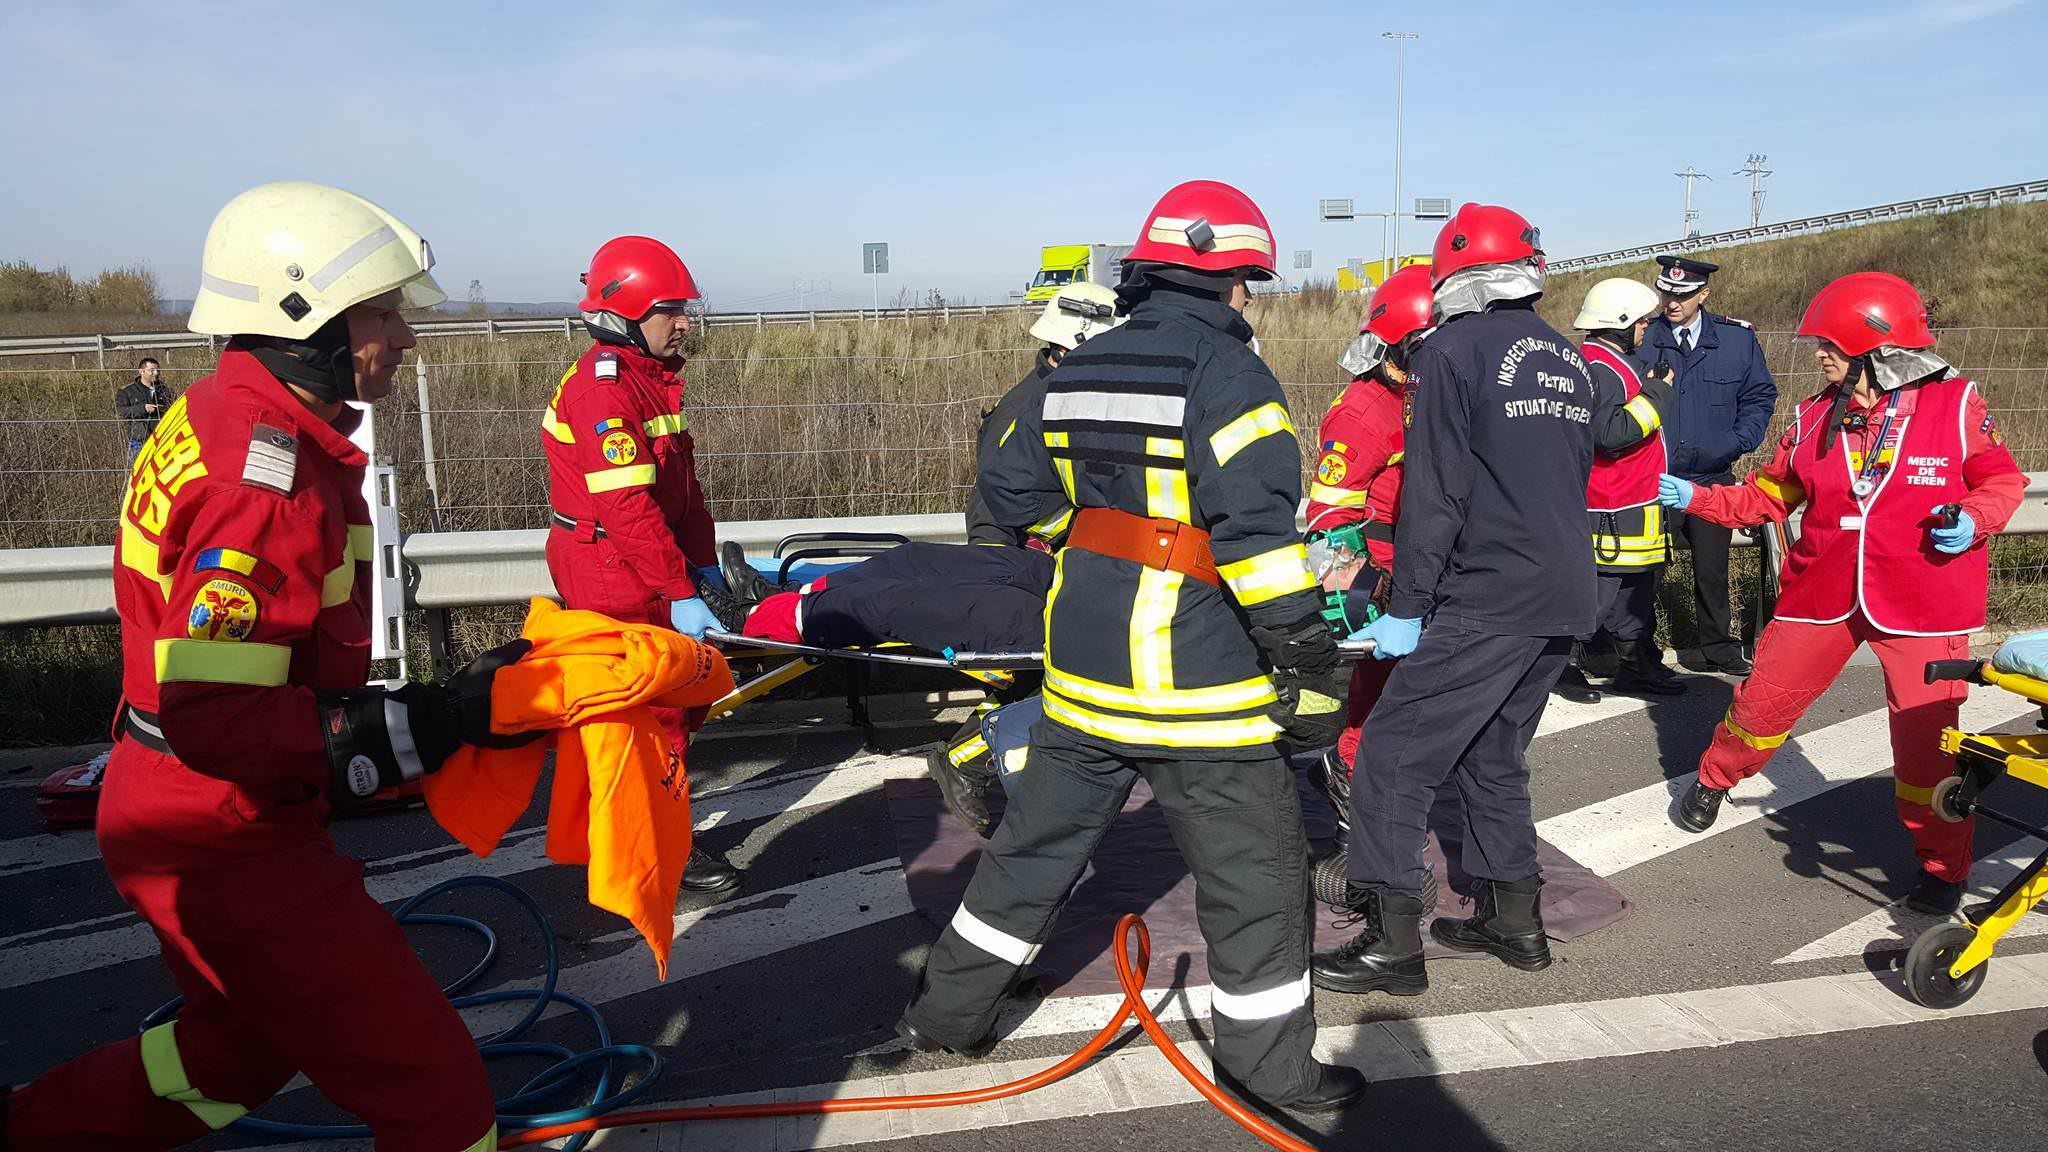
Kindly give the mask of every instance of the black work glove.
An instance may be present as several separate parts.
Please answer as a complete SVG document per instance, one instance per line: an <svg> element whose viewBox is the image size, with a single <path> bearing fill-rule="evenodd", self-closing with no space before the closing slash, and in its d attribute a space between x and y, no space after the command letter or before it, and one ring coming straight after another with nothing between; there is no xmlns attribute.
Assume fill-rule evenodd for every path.
<svg viewBox="0 0 2048 1152"><path fill-rule="evenodd" d="M379 792L435 772L464 744L507 749L539 739L541 732L504 736L491 733L491 688L498 670L515 663L532 648L531 642L522 638L482 654L440 685L408 683L395 689L367 688L319 692L316 697L331 771L330 802L338 808L360 804Z"/></svg>
<svg viewBox="0 0 2048 1152"><path fill-rule="evenodd" d="M1282 629L1254 626L1249 633L1267 659L1279 698L1268 713L1294 743L1303 748L1321 748L1335 743L1345 724L1349 676L1327 622L1315 614Z"/></svg>
<svg viewBox="0 0 2048 1152"><path fill-rule="evenodd" d="M1675 389L1668 368L1663 376L1644 375L1641 379L1640 394L1646 397L1659 414L1660 420L1667 420L1671 415L1675 402Z"/></svg>

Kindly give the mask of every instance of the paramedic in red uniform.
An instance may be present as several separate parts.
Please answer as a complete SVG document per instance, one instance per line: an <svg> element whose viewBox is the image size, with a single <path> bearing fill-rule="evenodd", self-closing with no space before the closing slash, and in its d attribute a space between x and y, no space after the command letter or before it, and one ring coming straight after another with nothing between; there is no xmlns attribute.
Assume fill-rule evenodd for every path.
<svg viewBox="0 0 2048 1152"><path fill-rule="evenodd" d="M713 526L695 470L693 440L683 411L682 348L699 290L683 261L665 243L645 236L621 236L603 244L592 259L579 309L594 343L565 374L542 418L542 441L549 464L551 521L545 555L555 586L567 608L594 611L625 622L662 624L698 639L719 625L698 590L696 570L718 566ZM723 892L738 887L742 874L724 860L694 847L683 882L693 892ZM686 747L697 718L675 709L656 709L677 749Z"/></svg>
<svg viewBox="0 0 2048 1152"><path fill-rule="evenodd" d="M1308 496L1306 523L1311 534L1359 524L1371 566L1360 573L1352 587L1379 594L1382 608L1386 591L1378 587L1393 571L1393 527L1397 516L1410 378L1406 371L1409 353L1432 326L1433 294L1428 266L1410 266L1394 273L1372 293L1359 335L1339 360L1354 379L1327 410L1319 431L1320 457ZM1368 660L1353 665L1346 726L1333 751L1325 754L1323 769L1342 819L1348 820L1348 781L1362 726L1397 662ZM1367 622L1361 618L1354 621L1354 630Z"/></svg>
<svg viewBox="0 0 2048 1152"><path fill-rule="evenodd" d="M482 1152L496 1147L493 1097L475 1042L392 918L364 889L361 863L341 854L325 829L331 811L434 770L463 742L488 742L491 676L525 649L522 641L487 655L444 686L365 687L371 652L372 527L363 491L366 456L347 437L365 415L344 402L380 400L414 337L400 313L441 301L425 240L376 205L339 189L282 182L249 190L223 208L208 233L190 328L229 339L215 371L172 405L140 451L122 505L113 579L124 648L123 694L96 832L103 860L119 894L153 929L184 1001L175 1019L64 1064L0 1099L0 1148L24 1152L126 1152L177 1147L228 1125L303 1073L329 1098L367 1123L379 1152Z"/></svg>
<svg viewBox="0 0 2048 1152"><path fill-rule="evenodd" d="M2002 529L2023 498L2025 482L1975 385L1931 351L1936 340L1918 292L1904 280L1886 273L1860 271L1827 284L1808 306L1798 334L1818 340L1817 360L1829 387L1800 405L1771 462L1739 485L1697 486L1669 474L1660 479L1664 504L1729 528L1783 521L1803 504L1800 533L1784 563L1776 615L1758 644L1753 672L1738 687L1677 813L1680 824L1695 833L1710 827L1728 790L1761 768L1862 642L1871 645L1882 665L1889 713L1898 816L1914 840L1921 871L1907 906L1941 915L1956 910L1972 863L1972 822L1942 822L1929 807L1931 788L1951 770L1937 744L1941 729L1955 725L1966 686L1959 681L1924 682L1927 661L1968 657L1968 635L1985 625L1989 537Z"/></svg>

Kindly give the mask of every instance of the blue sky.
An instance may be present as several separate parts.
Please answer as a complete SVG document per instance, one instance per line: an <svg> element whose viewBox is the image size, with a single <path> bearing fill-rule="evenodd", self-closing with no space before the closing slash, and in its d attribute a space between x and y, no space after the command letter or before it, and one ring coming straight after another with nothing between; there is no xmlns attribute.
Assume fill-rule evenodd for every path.
<svg viewBox="0 0 2048 1152"><path fill-rule="evenodd" d="M221 202L251 184L292 177L340 184L383 203L433 240L444 285L459 299L475 277L493 300L567 300L593 247L612 234L640 230L671 242L721 309L794 307L796 279L831 281L814 306L865 304L860 243L888 240L894 266L880 293L938 288L954 299L999 300L1030 277L1040 244L1129 241L1156 195L1183 178L1220 178L1240 185L1266 208L1283 254L1311 248L1318 276L1380 250L1379 222L1318 223L1316 198L1353 195L1365 210L1393 201L1394 49L1379 33L1408 29L1405 193L1508 203L1538 222L1553 255L1566 256L1676 236L1688 163L1716 177L1695 193L1705 232L1747 224L1748 181L1732 174L1751 151L1770 156L1768 220L2048 176L2048 89L2035 58L2048 40L2048 6L2028 0L1872 0L1869 4L1233 3L1120 3L384 4L82 3L0 9L0 148L11 159L0 185L0 256L89 272L138 261L156 270L166 296L190 297L204 227ZM1408 226L1409 249L1425 246L1433 225Z"/></svg>

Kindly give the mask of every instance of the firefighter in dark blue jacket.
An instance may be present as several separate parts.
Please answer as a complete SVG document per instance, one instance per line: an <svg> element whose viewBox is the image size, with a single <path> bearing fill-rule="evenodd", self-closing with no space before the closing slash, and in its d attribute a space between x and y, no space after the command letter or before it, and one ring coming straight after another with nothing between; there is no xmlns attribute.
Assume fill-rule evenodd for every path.
<svg viewBox="0 0 2048 1152"><path fill-rule="evenodd" d="M1256 204L1230 185L1200 180L1173 188L1154 208L1126 262L1118 293L1130 319L1067 355L1046 380L1046 395L983 466L979 489L997 523L1022 528L1069 504L1076 510L1047 603L1044 717L1032 728L1028 769L1012 779L1006 811L953 918L932 948L919 988L897 1029L918 1046L977 1056L989 1048L997 1005L1051 934L1058 911L1140 776L1147 780L1194 878L1207 954L1218 1079L1245 1098L1298 1111L1333 1112L1363 1097L1367 1084L1355 1068L1322 1064L1310 1053L1316 1026L1308 969L1310 896L1307 848L1293 776L1277 745L1282 736L1311 749L1333 743L1342 727L1348 682L1295 519L1301 495L1301 455L1280 385L1249 345L1246 281L1274 276L1272 235ZM1573 537L1585 544L1581 510L1574 507Z"/></svg>
<svg viewBox="0 0 2048 1152"><path fill-rule="evenodd" d="M1357 635L1375 641L1378 658L1403 657L1362 731L1353 782L1347 895L1366 923L1359 937L1313 958L1313 982L1330 990L1418 995L1427 989L1420 934L1427 815L1439 787L1450 781L1464 801L1462 867L1480 883L1473 918L1434 921L1431 935L1452 950L1487 952L1524 971L1551 963L1540 911L1540 875L1524 754L1577 635L1592 631L1597 588L1584 499L1594 454L1594 393L1589 370L1576 345L1537 317L1544 268L1538 233L1523 217L1505 208L1467 203L1445 226L1433 249L1437 327L1410 359L1416 396L1404 447L1404 484L1395 540L1393 592L1388 612Z"/></svg>
<svg viewBox="0 0 2048 1152"><path fill-rule="evenodd" d="M1659 377L1667 366L1675 378L1676 400L1673 417L1664 430L1671 473L1698 484L1733 484L1733 462L1764 442L1778 395L1757 337L1746 322L1707 312L1708 279L1720 266L1675 255L1656 258L1663 269L1656 282L1662 296L1663 314L1651 322L1636 357ZM1681 517L1674 530L1690 547L1696 603L1696 625L1702 668L1743 675L1751 669L1731 631L1728 568L1732 531L1693 517Z"/></svg>

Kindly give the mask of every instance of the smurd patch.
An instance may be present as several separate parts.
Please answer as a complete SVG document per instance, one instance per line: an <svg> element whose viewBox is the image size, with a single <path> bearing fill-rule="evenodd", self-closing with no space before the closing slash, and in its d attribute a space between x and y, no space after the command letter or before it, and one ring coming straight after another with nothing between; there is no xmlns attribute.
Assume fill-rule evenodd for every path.
<svg viewBox="0 0 2048 1152"><path fill-rule="evenodd" d="M188 634L193 639L215 641L238 641L246 639L253 631L259 612L255 597L247 587L234 580L217 578L208 581L196 595L188 619Z"/></svg>
<svg viewBox="0 0 2048 1152"><path fill-rule="evenodd" d="M637 457L638 447L633 437L629 433L622 431L615 431L606 436L602 442L601 451L606 460L614 466L622 466L632 464Z"/></svg>
<svg viewBox="0 0 2048 1152"><path fill-rule="evenodd" d="M1325 455L1320 462L1317 473L1317 479L1320 483L1333 486L1341 484L1347 474L1347 463L1343 456L1334 451Z"/></svg>

